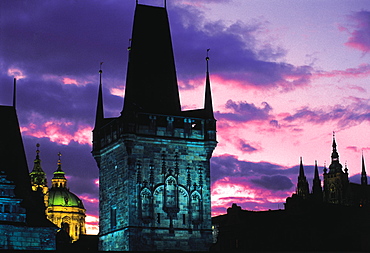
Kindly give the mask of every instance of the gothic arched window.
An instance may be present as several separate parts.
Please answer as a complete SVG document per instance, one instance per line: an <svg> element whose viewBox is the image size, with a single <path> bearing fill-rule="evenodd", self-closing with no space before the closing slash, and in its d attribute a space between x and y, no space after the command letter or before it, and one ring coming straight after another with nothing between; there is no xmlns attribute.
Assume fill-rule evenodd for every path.
<svg viewBox="0 0 370 253"><path fill-rule="evenodd" d="M193 192L191 196L191 211L193 224L197 224L200 222L201 218L201 197L199 193L197 192Z"/></svg>
<svg viewBox="0 0 370 253"><path fill-rule="evenodd" d="M176 179L173 177L171 176L167 178L166 183L166 191L165 200L165 204L167 208L173 208L177 206L177 188Z"/></svg>
<svg viewBox="0 0 370 253"><path fill-rule="evenodd" d="M149 219L152 217L151 206L152 199L152 195L149 189L148 188L144 188L141 192L140 194L141 200L141 215L143 219Z"/></svg>

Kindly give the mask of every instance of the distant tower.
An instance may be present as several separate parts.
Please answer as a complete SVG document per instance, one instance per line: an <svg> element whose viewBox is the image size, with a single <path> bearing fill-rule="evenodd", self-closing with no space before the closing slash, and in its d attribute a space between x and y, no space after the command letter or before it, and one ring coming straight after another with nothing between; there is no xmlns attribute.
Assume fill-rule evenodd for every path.
<svg viewBox="0 0 370 253"><path fill-rule="evenodd" d="M333 141L332 148L331 163L329 167L329 172L325 173L324 171L324 198L325 202L337 204L347 204L345 193L349 184L348 175L348 170L346 165L345 172L342 171L342 166L339 161L339 155L337 151L337 145L335 139L335 135L333 132Z"/></svg>
<svg viewBox="0 0 370 253"><path fill-rule="evenodd" d="M210 159L216 144L216 121L213 114L207 55L205 99L204 109L181 111L171 38L166 8L136 4L134 22L127 74L124 106L119 118L104 118L102 94L101 71L95 126L93 133L93 154L100 170L100 225L100 251L162 251L166 250L207 251L212 243L210 186Z"/></svg>
<svg viewBox="0 0 370 253"><path fill-rule="evenodd" d="M41 166L41 160L39 156L40 152L39 148L41 144L37 144L36 157L34 161L34 164L32 172L30 174L32 190L34 191L38 191L43 194L44 198L45 207L49 206L48 205L48 190L46 174L43 170Z"/></svg>
<svg viewBox="0 0 370 253"><path fill-rule="evenodd" d="M368 183L366 171L365 167L365 163L363 153L362 154L362 165L361 180L361 185L367 185Z"/></svg>
<svg viewBox="0 0 370 253"><path fill-rule="evenodd" d="M300 159L300 167L298 179L296 194L299 196L303 197L304 199L308 197L309 195L309 186L305 175L304 170L302 159L302 156Z"/></svg>
<svg viewBox="0 0 370 253"><path fill-rule="evenodd" d="M322 189L321 182L319 175L317 163L317 161L315 161L315 165L314 176L312 190L312 195L313 199L318 201L322 201L323 195Z"/></svg>
<svg viewBox="0 0 370 253"><path fill-rule="evenodd" d="M85 209L81 200L67 188L67 180L65 177L65 173L62 169L60 156L62 154L58 153L58 169L54 172L54 176L52 179L52 186L49 191L49 200L47 210L47 218L59 227L64 228L71 238L73 242L78 240L80 235L86 233L85 224Z"/></svg>

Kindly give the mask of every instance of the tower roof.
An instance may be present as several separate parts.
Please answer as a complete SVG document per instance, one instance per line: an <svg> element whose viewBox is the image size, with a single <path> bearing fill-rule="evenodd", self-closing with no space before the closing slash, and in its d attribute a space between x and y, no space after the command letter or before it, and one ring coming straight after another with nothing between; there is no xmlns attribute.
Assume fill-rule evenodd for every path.
<svg viewBox="0 0 370 253"><path fill-rule="evenodd" d="M45 185L45 187L47 183L46 178L46 174L43 170L41 166L41 160L39 155L40 151L39 149L40 145L38 142L36 146L37 148L36 153L36 157L34 161L34 164L33 169L30 174L31 180L32 183L38 185Z"/></svg>
<svg viewBox="0 0 370 253"><path fill-rule="evenodd" d="M338 172L343 173L342 167L343 168L342 164L340 164L339 159L339 155L337 151L337 146L335 138L335 134L333 131L333 139L332 148L331 163L329 166L329 174L333 174L338 173Z"/></svg>
<svg viewBox="0 0 370 253"><path fill-rule="evenodd" d="M45 216L44 205L42 197L32 191L30 178L26 158L17 115L14 106L0 106L0 116L1 120L0 129L0 171L3 171L7 175L6 179L14 182L15 186L14 192L16 197L22 199L22 206L26 208L27 212L27 224L33 226L53 226L53 224L48 221Z"/></svg>
<svg viewBox="0 0 370 253"><path fill-rule="evenodd" d="M132 36L132 42L129 53L129 60L127 74L123 114L127 111L133 111L176 115L180 113L181 109L179 96L170 30L166 8L149 6L137 4L134 17L134 22Z"/></svg>
<svg viewBox="0 0 370 253"><path fill-rule="evenodd" d="M362 152L362 165L361 180L361 184L363 185L367 185L368 183L366 170L365 165L364 156Z"/></svg>
<svg viewBox="0 0 370 253"><path fill-rule="evenodd" d="M205 112L205 116L208 118L214 119L213 106L212 99L211 88L209 72L209 60L208 53L209 49L207 49L207 53L206 62L207 66L205 67L207 68L206 75L206 80L205 95L204 108Z"/></svg>
<svg viewBox="0 0 370 253"><path fill-rule="evenodd" d="M19 124L15 108L10 106L0 106L0 116L1 120L0 129L0 171L4 171L7 176L7 179L15 182L16 186L15 193L18 198L27 199L31 191L31 186L29 177L29 173L25 155L23 143L20 131Z"/></svg>
<svg viewBox="0 0 370 253"><path fill-rule="evenodd" d="M101 65L104 63L102 62L100 63L99 78L99 88L97 106L96 111L95 128L99 128L101 125L104 119L104 109L103 102L102 83L102 72Z"/></svg>
<svg viewBox="0 0 370 253"><path fill-rule="evenodd" d="M58 161L57 166L58 164L57 170L53 173L54 175L52 179L52 188L57 187L65 188L67 183L67 179L65 177L65 173L62 169L61 162L61 154L59 151L58 156Z"/></svg>

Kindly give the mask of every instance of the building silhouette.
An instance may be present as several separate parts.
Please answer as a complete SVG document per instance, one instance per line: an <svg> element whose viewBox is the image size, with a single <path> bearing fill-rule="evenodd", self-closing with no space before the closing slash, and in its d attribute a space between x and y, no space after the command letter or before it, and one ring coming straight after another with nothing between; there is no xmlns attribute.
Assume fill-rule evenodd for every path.
<svg viewBox="0 0 370 253"><path fill-rule="evenodd" d="M301 160L296 193L291 197L287 199L286 208L296 208L300 205L295 203L296 199L300 199L310 201L327 203L328 204L336 204L345 206L360 207L369 207L370 201L370 187L367 183L367 177L363 153L362 155L361 180L361 184L357 184L349 181L347 164L343 170L343 166L339 160L339 154L337 148L337 144L335 139L335 135L333 135L331 162L328 168L324 167L323 174L324 183L322 188L316 161L315 164L314 177L312 187L312 191L308 193L308 183L306 179L303 165Z"/></svg>
<svg viewBox="0 0 370 253"><path fill-rule="evenodd" d="M0 116L1 120L0 129L0 223L0 250L56 250L56 239L57 227L48 220L45 215L45 209L43 196L42 192L36 191L32 191L27 163L25 153L15 106L15 97L14 95L13 106L0 106Z"/></svg>
<svg viewBox="0 0 370 253"><path fill-rule="evenodd" d="M86 233L85 223L86 211L80 198L79 198L67 188L67 180L65 176L65 172L62 170L61 153L58 153L58 158L57 169L53 174L52 183L52 187L49 189L47 185L46 173L42 170L40 155L39 144L37 144L36 156L33 169L30 174L32 190L40 192L44 197L45 210L47 218L56 225L64 230L68 234L70 238L68 241L75 242L79 239L80 235Z"/></svg>
<svg viewBox="0 0 370 253"><path fill-rule="evenodd" d="M181 110L170 31L166 7L158 7L136 4L131 44L129 48L129 58L125 93L124 106L120 116L115 118L104 118L102 87L102 71L100 70L100 81L97 105L95 126L93 132L93 155L99 167L100 201L100 219L99 224L100 250L139 251L179 250L192 251L208 250L212 242L210 186L210 159L216 144L216 121L213 115L212 101L208 65L208 55L206 59L207 67L205 86L205 100L203 109L185 111Z"/></svg>
<svg viewBox="0 0 370 253"><path fill-rule="evenodd" d="M296 191L292 196L287 198L285 205L285 210L253 211L243 210L235 204L227 210L227 214L212 218L213 227L214 243L211 250L218 251L232 250L249 251L347 251L370 251L370 243L368 239L370 235L370 187L367 183L367 179L364 159L362 155L362 163L361 184L349 182L347 165L343 168L340 162L335 136L333 136L331 163L328 170L325 166L323 173L324 182L322 187L318 169L317 162L315 162L314 176L310 192L301 157Z"/></svg>

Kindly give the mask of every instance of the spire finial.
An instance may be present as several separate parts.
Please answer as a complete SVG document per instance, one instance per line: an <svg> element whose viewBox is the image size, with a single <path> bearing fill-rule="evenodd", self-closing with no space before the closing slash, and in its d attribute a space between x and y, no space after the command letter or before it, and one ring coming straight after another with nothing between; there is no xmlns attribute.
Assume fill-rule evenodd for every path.
<svg viewBox="0 0 370 253"><path fill-rule="evenodd" d="M305 175L304 170L302 157L300 157L300 166L299 177L305 177Z"/></svg>
<svg viewBox="0 0 370 253"><path fill-rule="evenodd" d="M362 165L361 180L361 185L367 185L368 183L366 170L365 166L365 162L364 160L363 149L362 152Z"/></svg>
<svg viewBox="0 0 370 253"><path fill-rule="evenodd" d="M100 62L100 70L99 71L101 77L102 71L102 64L105 62Z"/></svg>
<svg viewBox="0 0 370 253"><path fill-rule="evenodd" d="M36 150L36 159L39 159L39 155L40 151L39 149L40 145L38 142L36 145L37 149Z"/></svg>
<svg viewBox="0 0 370 253"><path fill-rule="evenodd" d="M56 170L61 171L62 171L61 166L61 156L62 156L61 152L58 152L58 163L57 161L58 169Z"/></svg>
<svg viewBox="0 0 370 253"><path fill-rule="evenodd" d="M13 107L16 108L16 83L17 79L14 77L13 92Z"/></svg>
<svg viewBox="0 0 370 253"><path fill-rule="evenodd" d="M100 126L101 121L104 119L104 113L103 102L102 85L102 66L103 62L100 62L99 79L100 79L99 84L98 98L97 105L96 113L95 128L99 126Z"/></svg>
<svg viewBox="0 0 370 253"><path fill-rule="evenodd" d="M336 148L336 144L335 135L335 131L333 131L333 148Z"/></svg>
<svg viewBox="0 0 370 253"><path fill-rule="evenodd" d="M205 59L206 59L207 67L207 73L209 73L209 58L210 60L209 55L210 48L208 48L207 51L207 55Z"/></svg>
<svg viewBox="0 0 370 253"><path fill-rule="evenodd" d="M209 53L210 49L208 48L206 52L207 52L206 61L206 82L205 93L204 110L205 108L207 118L214 119L213 108L212 98L210 81L209 68Z"/></svg>

